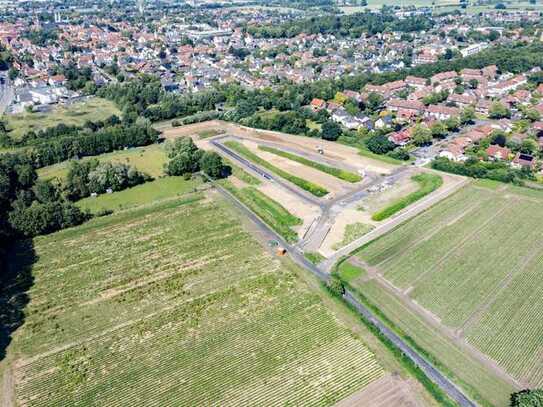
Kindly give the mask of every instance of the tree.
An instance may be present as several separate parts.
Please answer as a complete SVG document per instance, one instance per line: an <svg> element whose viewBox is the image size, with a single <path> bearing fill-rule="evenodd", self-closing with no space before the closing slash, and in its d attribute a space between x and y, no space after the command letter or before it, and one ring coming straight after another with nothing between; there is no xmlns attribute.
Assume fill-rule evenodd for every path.
<svg viewBox="0 0 543 407"><path fill-rule="evenodd" d="M201 170L207 175L212 178L216 179L222 177L224 173L224 165L221 156L215 152L205 152L202 156L199 163Z"/></svg>
<svg viewBox="0 0 543 407"><path fill-rule="evenodd" d="M543 406L543 389L527 389L511 394L511 400L510 407L539 407Z"/></svg>
<svg viewBox="0 0 543 407"><path fill-rule="evenodd" d="M186 153L180 153L172 158L166 165L165 171L167 175L172 176L179 176L192 173L198 171L199 167L199 160L195 160L194 157Z"/></svg>
<svg viewBox="0 0 543 407"><path fill-rule="evenodd" d="M532 108L531 108L523 111L523 116L524 118L533 122L540 120L541 116L541 114L536 110Z"/></svg>
<svg viewBox="0 0 543 407"><path fill-rule="evenodd" d="M321 134L323 139L331 141L335 141L338 139L342 132L340 125L338 123L330 121L327 121L322 125L321 130Z"/></svg>
<svg viewBox="0 0 543 407"><path fill-rule="evenodd" d="M432 135L430 130L423 126L419 124L414 127L414 128L411 135L412 135L412 139L414 144L418 146L424 146L432 143Z"/></svg>
<svg viewBox="0 0 543 407"><path fill-rule="evenodd" d="M372 92L368 95L366 103L366 107L368 111L372 113L377 111L380 109L384 99L383 98L382 96L374 92Z"/></svg>
<svg viewBox="0 0 543 407"><path fill-rule="evenodd" d="M504 118L508 118L512 115L510 111L506 106L499 102L493 102L490 107L489 110L489 117L492 118L497 119Z"/></svg>
<svg viewBox="0 0 543 407"><path fill-rule="evenodd" d="M501 148L505 146L507 142L507 138L504 132L502 131L497 130L491 133L491 140L492 144L496 144L501 146Z"/></svg>
<svg viewBox="0 0 543 407"><path fill-rule="evenodd" d="M521 146L520 148L522 153L531 154L535 154L539 149L538 143L534 140L530 138L529 138L522 140Z"/></svg>
<svg viewBox="0 0 543 407"><path fill-rule="evenodd" d="M430 128L430 132L432 137L442 139L446 137L448 133L448 131L447 127L444 123L440 122L435 122Z"/></svg>
<svg viewBox="0 0 543 407"><path fill-rule="evenodd" d="M461 111L459 118L461 124L463 125L470 124L474 121L476 116L475 114L475 110L472 106L468 106Z"/></svg>
<svg viewBox="0 0 543 407"><path fill-rule="evenodd" d="M178 155L184 153L188 154L190 156L194 154L198 151L198 148L194 142L191 137L181 137L176 139L172 142L168 142L166 145L166 150L168 158L173 158Z"/></svg>
<svg viewBox="0 0 543 407"><path fill-rule="evenodd" d="M369 137L366 141L366 145L371 152L378 154L385 154L390 151L391 151L395 148L395 144L390 141L385 135L380 134Z"/></svg>
<svg viewBox="0 0 543 407"><path fill-rule="evenodd" d="M472 89L477 89L478 85L479 85L479 81L476 79L470 79L468 82L469 87Z"/></svg>
<svg viewBox="0 0 543 407"><path fill-rule="evenodd" d="M344 295L345 291L343 284L338 276L334 275L332 275L329 280L327 284L329 289L331 293L338 297L342 297Z"/></svg>

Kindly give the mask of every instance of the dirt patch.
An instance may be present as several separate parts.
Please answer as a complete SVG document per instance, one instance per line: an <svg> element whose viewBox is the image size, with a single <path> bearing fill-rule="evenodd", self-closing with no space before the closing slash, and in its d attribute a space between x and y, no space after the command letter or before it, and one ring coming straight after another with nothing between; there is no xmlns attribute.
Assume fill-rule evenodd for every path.
<svg viewBox="0 0 543 407"><path fill-rule="evenodd" d="M258 187L258 190L279 203L294 215L302 219L303 224L297 228L292 228L298 231L298 236L302 237L310 226L319 215L321 210L316 206L309 204L277 185L267 182L265 182Z"/></svg>
<svg viewBox="0 0 543 407"><path fill-rule="evenodd" d="M3 370L2 381L2 391L0 397L0 405L3 407L10 407L14 406L15 395L14 390L15 386L13 372L12 368L7 361L3 361L7 363Z"/></svg>
<svg viewBox="0 0 543 407"><path fill-rule="evenodd" d="M370 384L360 391L341 401L334 406L337 407L386 407L390 406L401 407L417 407L422 405L417 399L409 382L396 375L389 374L378 380Z"/></svg>
<svg viewBox="0 0 543 407"><path fill-rule="evenodd" d="M343 194L351 189L348 184L332 176L299 163L277 155L260 150L257 143L244 140L243 144L247 147L254 153L271 164L291 174L297 176L314 183L326 189L331 193L332 197Z"/></svg>
<svg viewBox="0 0 543 407"><path fill-rule="evenodd" d="M348 208L343 210L336 216L335 221L323 242L319 250L320 253L326 257L329 257L335 250L332 246L342 241L344 236L347 225L357 223L366 223L371 224L368 213L352 208Z"/></svg>
<svg viewBox="0 0 543 407"><path fill-rule="evenodd" d="M387 189L381 192L372 193L360 203L362 209L372 214L388 206L400 198L406 196L415 191L419 188L418 184L410 179L410 175L396 182Z"/></svg>

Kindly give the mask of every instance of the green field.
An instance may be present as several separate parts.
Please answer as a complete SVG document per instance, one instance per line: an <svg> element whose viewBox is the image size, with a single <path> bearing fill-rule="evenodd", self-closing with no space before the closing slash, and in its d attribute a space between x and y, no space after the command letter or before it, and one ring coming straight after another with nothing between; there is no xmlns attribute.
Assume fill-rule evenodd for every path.
<svg viewBox="0 0 543 407"><path fill-rule="evenodd" d="M324 188L306 180L291 174L273 165L255 154L242 144L236 141L226 141L225 145L256 164L265 168L288 181L318 197L325 196L329 192Z"/></svg>
<svg viewBox="0 0 543 407"><path fill-rule="evenodd" d="M439 188L443 182L442 178L438 175L427 173L424 173L413 176L411 179L419 184L419 189L406 196L399 199L388 206L377 212L372 215L372 219L375 221L381 221L388 218L398 212L429 194Z"/></svg>
<svg viewBox="0 0 543 407"><path fill-rule="evenodd" d="M100 405L104 406L189 405L200 406L290 405L329 406L384 375L384 370L361 340L349 330L324 303L324 293L297 275L301 272L287 260L274 258L243 229L239 218L223 200L210 196L196 202L191 199L172 200L96 219L82 226L34 239L33 246L37 260L32 266L32 284L27 293L30 300L24 311L26 321L15 333L4 363L12 362L15 403L22 406ZM10 272L14 272L28 256L15 249L11 254Z"/></svg>
<svg viewBox="0 0 543 407"><path fill-rule="evenodd" d="M128 164L135 167L139 170L148 174L154 177L158 177L163 175L163 165L167 162L167 157L164 150L164 146L159 144L156 144L148 146L128 149L104 154L97 156L84 158L81 160L97 159L102 162L111 162ZM38 169L38 174L40 178L46 179L57 178L61 180L65 179L67 175L69 167L69 161L68 161Z"/></svg>
<svg viewBox="0 0 543 407"><path fill-rule="evenodd" d="M259 149L288 159L302 164L333 176L340 179L351 183L355 183L361 181L362 177L355 173L344 170L319 163L317 162L298 155L289 153L285 151L265 146L259 146Z"/></svg>
<svg viewBox="0 0 543 407"><path fill-rule="evenodd" d="M455 334L494 360L513 377L535 387L543 385L543 365L540 360L543 342L543 280L540 275L543 268L543 243L540 236L543 225L543 192L503 185L503 190L471 185L359 251L357 256L381 272L386 279L431 313L441 325L454 330Z"/></svg>
<svg viewBox="0 0 543 407"><path fill-rule="evenodd" d="M10 136L17 139L29 131L37 131L60 124L81 126L87 121L98 121L103 120L113 115L121 116L121 113L113 102L99 98L93 98L86 101L77 102L71 105L61 105L54 107L51 112L44 113L36 112L32 113L26 112L10 115L4 115L1 119L6 121Z"/></svg>
<svg viewBox="0 0 543 407"><path fill-rule="evenodd" d="M98 213L104 211L117 211L151 203L162 200L176 197L196 190L203 182L198 178L186 180L182 177L164 177L127 189L109 194L103 194L96 197L88 197L81 200L75 204L83 210L88 210L92 213Z"/></svg>
<svg viewBox="0 0 543 407"><path fill-rule="evenodd" d="M343 237L341 241L333 245L333 249L337 250L351 243L357 239L370 232L374 227L364 223L359 222L355 223L346 225Z"/></svg>
<svg viewBox="0 0 543 407"><path fill-rule="evenodd" d="M234 196L245 205L263 221L288 242L293 243L298 240L298 235L291 227L302 224L302 220L293 215L285 208L280 204L255 188L251 186L242 188L235 187L228 179L219 181L220 184Z"/></svg>

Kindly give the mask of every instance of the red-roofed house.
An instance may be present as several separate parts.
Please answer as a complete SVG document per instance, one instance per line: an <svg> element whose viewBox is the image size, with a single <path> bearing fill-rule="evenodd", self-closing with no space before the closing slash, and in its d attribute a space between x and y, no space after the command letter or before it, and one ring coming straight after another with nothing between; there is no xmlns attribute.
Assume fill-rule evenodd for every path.
<svg viewBox="0 0 543 407"><path fill-rule="evenodd" d="M488 154L489 158L491 158L495 160L508 160L509 156L511 153L510 149L496 145L490 145L486 150L487 155Z"/></svg>

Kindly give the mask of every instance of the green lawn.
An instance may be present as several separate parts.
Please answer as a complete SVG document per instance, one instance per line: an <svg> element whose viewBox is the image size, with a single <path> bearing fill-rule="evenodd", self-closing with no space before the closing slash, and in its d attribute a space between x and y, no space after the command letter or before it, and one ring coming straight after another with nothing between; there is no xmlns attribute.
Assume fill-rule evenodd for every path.
<svg viewBox="0 0 543 407"><path fill-rule="evenodd" d="M113 102L99 98L93 98L86 101L80 102L65 106L61 105L54 107L51 112L43 113L38 112L32 113L26 112L10 115L4 115L1 119L6 121L10 136L17 139L26 133L31 130L36 131L61 124L81 126L87 121L96 121L103 120L113 115L121 116L121 113Z"/></svg>
<svg viewBox="0 0 543 407"><path fill-rule="evenodd" d="M414 176L411 179L419 184L419 189L406 196L399 199L388 206L377 212L372 215L372 219L375 221L380 221L384 220L417 201L439 188L443 183L442 178L438 175L426 173L422 173Z"/></svg>
<svg viewBox="0 0 543 407"><path fill-rule="evenodd" d="M444 326L452 330L471 345L492 359L516 379L534 387L543 386L543 370L540 359L540 351L543 347L543 281L540 274L543 269L543 244L541 240L543 225L543 192L502 184L504 190L471 186L465 188L360 250L357 256L379 270L396 288L409 293L409 297L432 314Z"/></svg>
<svg viewBox="0 0 543 407"><path fill-rule="evenodd" d="M337 271L341 279L347 283L351 283L352 281L367 275L367 272L361 268L352 264L347 261L343 261L339 266Z"/></svg>
<svg viewBox="0 0 543 407"><path fill-rule="evenodd" d="M183 177L162 177L150 182L143 184L121 191L115 192L111 194L103 194L94 198L92 197L84 198L75 204L83 210L89 209L91 213L96 213L107 210L111 210L116 211L152 203L158 201L186 194L195 190L202 184L201 180L197 178L189 180L184 180Z"/></svg>
<svg viewBox="0 0 543 407"><path fill-rule="evenodd" d="M126 150L122 150L91 157L86 157L81 160L97 159L103 162L107 162L124 163L135 167L139 170L148 174L156 178L163 175L163 167L167 160L163 145L157 144L148 146L135 148ZM69 161L38 169L38 174L40 178L46 179L57 178L61 180L65 179L67 175L69 166Z"/></svg>
<svg viewBox="0 0 543 407"><path fill-rule="evenodd" d="M274 258L245 231L235 212L222 199L196 201L172 200L96 219L82 226L34 239L33 248L37 261L31 266L32 282L27 294L30 301L24 310L25 322L16 332L3 363L13 362L15 405L50 406L145 406L149 405L208 406L282 405L331 406L383 376L385 372L370 350L324 303L326 297L317 284L310 285L298 275L302 273L287 259ZM9 272L18 272L18 260L28 259L28 252L17 246L10 254ZM20 285L14 284L8 288L14 291Z"/></svg>
<svg viewBox="0 0 543 407"><path fill-rule="evenodd" d="M291 174L273 165L255 154L238 141L226 141L225 145L256 164L263 167L303 189L318 197L325 196L329 192L324 188L306 180Z"/></svg>
<svg viewBox="0 0 543 407"><path fill-rule="evenodd" d="M351 183L355 183L361 181L362 177L355 173L344 170L317 162L298 155L294 154L281 150L265 146L259 146L259 149L288 159L302 164L333 176L340 179Z"/></svg>
<svg viewBox="0 0 543 407"><path fill-rule="evenodd" d="M321 253L315 252L305 252L304 255L310 262L316 265L325 260L325 257L320 254Z"/></svg>

